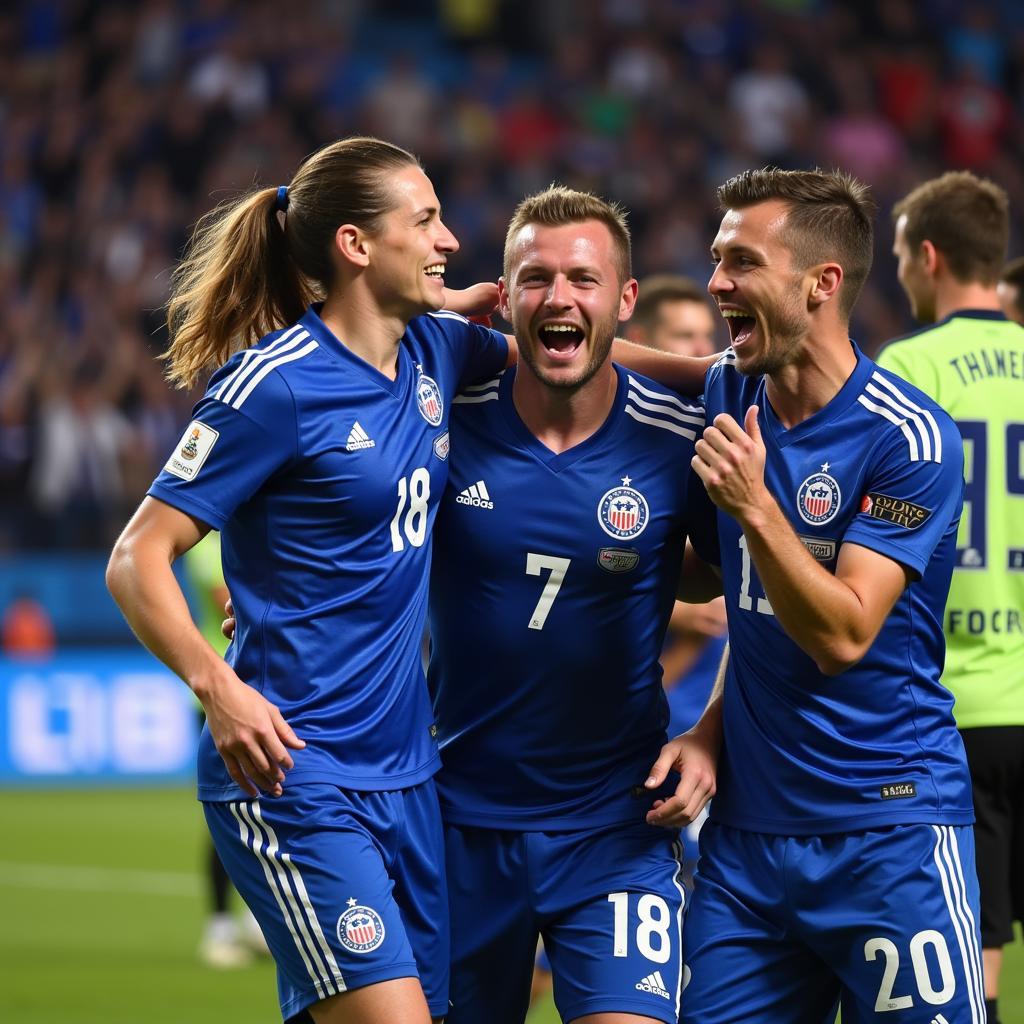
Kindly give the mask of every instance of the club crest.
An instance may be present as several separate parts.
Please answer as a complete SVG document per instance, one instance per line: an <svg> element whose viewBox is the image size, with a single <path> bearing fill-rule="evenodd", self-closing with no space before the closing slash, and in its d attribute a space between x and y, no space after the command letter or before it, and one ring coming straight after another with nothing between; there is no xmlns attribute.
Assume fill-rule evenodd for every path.
<svg viewBox="0 0 1024 1024"><path fill-rule="evenodd" d="M648 503L641 493L630 486L630 479L627 475L622 481L622 485L608 490L600 500L597 511L599 524L604 532L610 536L620 540L633 538L641 534L647 525L650 513Z"/></svg>
<svg viewBox="0 0 1024 1024"><path fill-rule="evenodd" d="M337 925L337 934L339 942L347 949L355 953L367 953L379 947L385 937L385 928L382 920L374 909L361 905L352 905L339 918Z"/></svg>
<svg viewBox="0 0 1024 1024"><path fill-rule="evenodd" d="M827 473L828 463L822 465L822 471L807 477L800 486L797 495L797 508L802 520L811 525L822 525L832 520L838 513L841 503L841 492L837 481Z"/></svg>
<svg viewBox="0 0 1024 1024"><path fill-rule="evenodd" d="M421 373L418 379L416 389L416 397L419 410L424 419L433 426L437 426L441 424L443 413L443 401L440 390L436 382L430 377Z"/></svg>

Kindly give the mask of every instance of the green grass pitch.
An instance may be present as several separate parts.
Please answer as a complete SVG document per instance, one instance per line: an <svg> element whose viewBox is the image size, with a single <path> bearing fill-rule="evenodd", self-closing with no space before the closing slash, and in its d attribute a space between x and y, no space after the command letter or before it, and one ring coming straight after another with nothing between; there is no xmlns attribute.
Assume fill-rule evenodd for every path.
<svg viewBox="0 0 1024 1024"><path fill-rule="evenodd" d="M234 971L213 971L200 964L195 955L205 909L200 868L205 847L205 828L199 806L188 791L179 789L114 791L0 791L0 817L4 839L0 860L0 898L3 926L0 930L0 1020L7 1024L199 1024L274 1024L279 1021L274 972L269 962ZM1001 1007L1003 1024L1024 1024L1024 948L1019 941L1007 951ZM548 1002L532 1013L529 1024L557 1024L556 1015Z"/></svg>

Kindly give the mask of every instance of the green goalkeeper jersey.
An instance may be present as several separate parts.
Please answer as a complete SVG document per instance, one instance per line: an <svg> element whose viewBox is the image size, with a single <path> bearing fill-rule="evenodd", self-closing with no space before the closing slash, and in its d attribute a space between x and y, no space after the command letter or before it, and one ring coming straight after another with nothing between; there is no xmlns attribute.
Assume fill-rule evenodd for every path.
<svg viewBox="0 0 1024 1024"><path fill-rule="evenodd" d="M1024 329L993 310L962 310L927 328L888 344L877 361L880 365L895 372L936 399L956 421L964 441L966 489L958 539L957 561L945 613L946 657L943 681L956 697L955 714L960 728L1024 724Z"/></svg>

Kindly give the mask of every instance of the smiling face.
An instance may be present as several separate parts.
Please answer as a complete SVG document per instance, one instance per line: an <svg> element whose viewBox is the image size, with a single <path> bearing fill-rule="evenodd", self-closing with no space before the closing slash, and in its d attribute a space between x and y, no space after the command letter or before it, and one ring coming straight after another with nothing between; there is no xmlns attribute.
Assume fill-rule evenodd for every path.
<svg viewBox="0 0 1024 1024"><path fill-rule="evenodd" d="M912 314L917 321L923 323L934 323L936 318L934 281L926 265L923 251L919 250L915 252L906 236L907 215L903 214L897 219L894 236L893 254L898 260L897 274L899 282L910 302Z"/></svg>
<svg viewBox="0 0 1024 1024"><path fill-rule="evenodd" d="M418 166L410 166L390 175L389 180L395 205L382 219L379 230L369 235L373 288L383 308L393 309L405 319L442 308L444 295L444 273L447 256L459 249L457 240L440 219L440 205L429 178Z"/></svg>
<svg viewBox="0 0 1024 1024"><path fill-rule="evenodd" d="M802 271L794 266L792 252L780 237L788 209L783 201L771 200L746 207L727 210L712 246L712 257L716 267L707 287L727 321L738 368L745 375L771 374L792 363L809 332L810 321Z"/></svg>
<svg viewBox="0 0 1024 1024"><path fill-rule="evenodd" d="M502 315L512 323L521 356L542 384L555 388L578 391L606 363L618 322L631 316L636 296L636 280L621 281L614 242L609 228L601 221L589 220L557 226L527 224L521 228L509 247L508 276L499 282L499 301Z"/></svg>

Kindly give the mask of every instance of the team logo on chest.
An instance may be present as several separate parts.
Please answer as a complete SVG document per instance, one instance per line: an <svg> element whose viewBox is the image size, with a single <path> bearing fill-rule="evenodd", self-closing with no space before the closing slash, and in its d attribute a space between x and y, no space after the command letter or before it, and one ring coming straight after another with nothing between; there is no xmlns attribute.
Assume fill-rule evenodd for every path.
<svg viewBox="0 0 1024 1024"><path fill-rule="evenodd" d="M383 921L376 911L369 907L357 904L354 898L348 899L349 908L339 918L337 926L338 941L347 949L356 953L367 953L377 948L383 941L385 934Z"/></svg>
<svg viewBox="0 0 1024 1024"><path fill-rule="evenodd" d="M631 478L627 476L622 479L622 485L608 490L600 499L597 512L599 524L605 533L617 539L627 539L635 537L642 533L648 523L650 511L647 501L641 493L630 486Z"/></svg>
<svg viewBox="0 0 1024 1024"><path fill-rule="evenodd" d="M829 462L822 464L821 471L806 478L800 486L797 495L797 509L802 519L810 525L822 525L834 519L840 509L841 501L841 492L837 481L828 473Z"/></svg>
<svg viewBox="0 0 1024 1024"><path fill-rule="evenodd" d="M419 375L416 387L416 397L419 410L424 419L433 426L437 426L441 424L443 413L443 400L439 387L434 379L424 374L421 366L417 364Z"/></svg>

